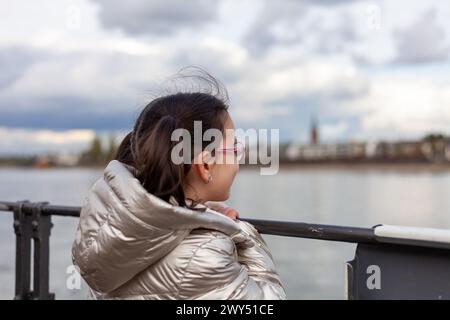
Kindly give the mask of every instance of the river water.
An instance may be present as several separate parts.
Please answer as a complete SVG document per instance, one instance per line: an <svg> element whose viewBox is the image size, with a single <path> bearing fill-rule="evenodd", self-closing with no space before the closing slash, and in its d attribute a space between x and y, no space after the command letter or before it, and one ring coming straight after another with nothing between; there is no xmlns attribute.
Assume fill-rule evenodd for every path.
<svg viewBox="0 0 450 320"><path fill-rule="evenodd" d="M369 169L362 170L321 168L317 169L291 168L282 170L274 176L261 176L256 169L242 169L236 178L229 203L237 209L242 217L283 220L364 227L370 227L379 223L442 228L450 228L450 197L446 194L450 188L450 172L404 171ZM285 285L288 297L292 299L345 299L344 262L353 259L355 245L314 240L264 235L274 257L278 271ZM27 199L31 201L48 201L53 204L80 206L89 188L102 174L102 170L77 168L44 170L9 168L0 168L0 200L14 201ZM86 297L87 288L83 282L80 289L68 289L66 285L68 277L68 268L71 264L70 251L77 223L75 218L54 217L51 241L50 287L58 299L82 299ZM12 214L0 212L0 299L11 299L14 294L14 272L15 240L12 225Z"/></svg>

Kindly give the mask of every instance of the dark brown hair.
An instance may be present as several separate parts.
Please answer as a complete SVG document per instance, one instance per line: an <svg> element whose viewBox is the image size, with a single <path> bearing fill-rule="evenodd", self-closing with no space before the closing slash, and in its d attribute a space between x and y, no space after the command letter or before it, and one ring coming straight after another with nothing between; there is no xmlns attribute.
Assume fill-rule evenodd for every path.
<svg viewBox="0 0 450 320"><path fill-rule="evenodd" d="M148 192L166 201L173 196L180 206L187 206L183 186L183 182L191 167L188 163L175 164L171 159L172 148L179 142L170 140L172 133L175 129L182 128L188 130L192 138L194 134L194 121L201 121L202 127L202 134L209 129L218 129L223 131L228 107L228 96L223 85L205 71L201 70L201 75L189 76L207 83L209 87L208 92L179 92L155 98L144 108L138 117L131 132L127 134L119 146L115 159L126 164L133 166L137 172L137 178ZM191 159L197 156L191 152ZM208 143L203 141L203 149ZM193 207L197 203L193 202L189 207Z"/></svg>

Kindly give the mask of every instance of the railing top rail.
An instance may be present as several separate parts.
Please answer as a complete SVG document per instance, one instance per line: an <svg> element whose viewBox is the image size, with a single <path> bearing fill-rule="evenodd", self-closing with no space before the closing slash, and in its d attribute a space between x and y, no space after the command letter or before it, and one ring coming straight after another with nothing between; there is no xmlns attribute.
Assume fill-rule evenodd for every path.
<svg viewBox="0 0 450 320"><path fill-rule="evenodd" d="M450 249L450 230L443 229L423 228L417 228L401 226L392 226L378 225L372 228L365 228L349 226L343 226L286 221L267 220L248 218L242 218L240 219L252 223L260 233L272 235L313 239L353 243L377 244L386 243L414 246ZM32 214L37 205L42 215L47 215L76 217L80 216L81 207L75 206L71 206L51 205L46 203L22 201L16 202L10 202L0 201L0 211L13 211L20 206L25 215Z"/></svg>
<svg viewBox="0 0 450 320"><path fill-rule="evenodd" d="M344 226L339 226L286 221L265 220L257 219L243 218L242 220L252 223L261 233L265 234L294 237L354 243L376 243L374 230L370 228L364 228ZM77 206L66 206L45 204L40 206L42 214L60 216L79 217L81 208ZM0 201L0 211L13 211L20 203ZM22 203L22 209L25 214L31 214L33 209L36 204L31 202Z"/></svg>
<svg viewBox="0 0 450 320"><path fill-rule="evenodd" d="M60 216L79 217L80 215L81 207L77 206L69 206L55 205L45 204L41 206L41 210L42 214ZM0 201L0 211L13 211L19 204L18 202ZM22 203L22 208L23 212L27 214L31 214L33 209L36 204L32 202Z"/></svg>

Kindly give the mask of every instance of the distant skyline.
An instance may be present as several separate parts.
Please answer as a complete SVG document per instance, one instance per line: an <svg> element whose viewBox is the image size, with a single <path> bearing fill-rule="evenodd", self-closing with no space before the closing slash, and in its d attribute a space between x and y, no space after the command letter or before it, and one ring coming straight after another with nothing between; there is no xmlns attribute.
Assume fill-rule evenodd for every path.
<svg viewBox="0 0 450 320"><path fill-rule="evenodd" d="M320 141L334 142L355 139L417 139L429 133L450 133L450 3L442 1L415 1L287 0L282 2L253 0L190 1L188 6L181 0L128 1L72 0L30 2L23 0L8 2L0 0L0 69L0 154L35 153L57 150L77 151L85 148L96 133L105 136L114 131L119 138L129 131L138 112L154 95L161 92L160 83L186 65L202 66L224 83L228 89L231 100L230 112L239 128L279 128L281 141L308 142L311 116L318 118Z"/></svg>

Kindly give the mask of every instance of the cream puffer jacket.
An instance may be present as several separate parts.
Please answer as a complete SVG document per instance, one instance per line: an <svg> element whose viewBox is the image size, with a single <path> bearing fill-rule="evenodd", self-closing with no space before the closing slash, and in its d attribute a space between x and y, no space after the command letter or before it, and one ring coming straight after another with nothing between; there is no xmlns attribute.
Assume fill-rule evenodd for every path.
<svg viewBox="0 0 450 320"><path fill-rule="evenodd" d="M251 224L239 220L235 221L209 208L204 211L197 211L178 206L173 202L169 203L147 192L136 178L134 168L116 160L112 160L105 169L102 177L95 182L85 200L72 249L72 260L89 286L91 298L98 299L286 299L284 288L276 271L272 256L264 240Z"/></svg>

